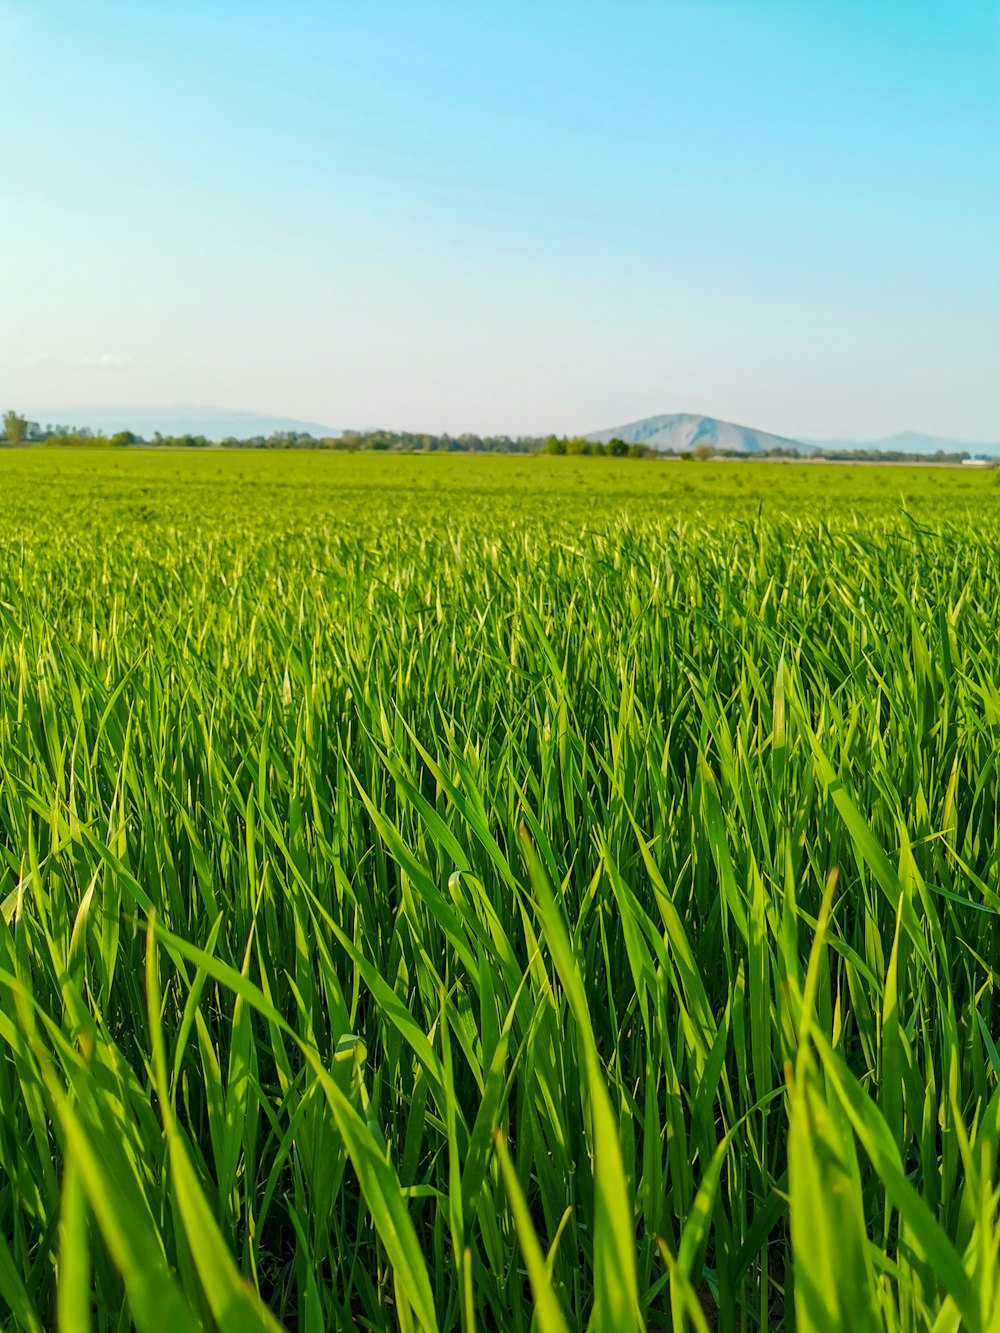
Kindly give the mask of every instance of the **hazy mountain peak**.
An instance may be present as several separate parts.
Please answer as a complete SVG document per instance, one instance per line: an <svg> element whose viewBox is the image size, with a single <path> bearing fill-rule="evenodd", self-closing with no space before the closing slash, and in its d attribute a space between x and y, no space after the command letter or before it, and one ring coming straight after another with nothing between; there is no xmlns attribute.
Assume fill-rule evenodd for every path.
<svg viewBox="0 0 1000 1333"><path fill-rule="evenodd" d="M22 415L43 425L57 423L112 433L129 430L148 439L158 432L162 435L202 435L211 440L220 440L228 437L247 438L291 431L311 434L319 438L339 435L341 431L318 423L242 410L187 404L162 405L85 404L74 406L29 408Z"/></svg>
<svg viewBox="0 0 1000 1333"><path fill-rule="evenodd" d="M616 437L631 443L641 443L661 453L683 453L701 443L708 444L717 449L728 452L751 453L781 448L812 452L812 446L797 440L707 416L684 413L676 413L653 416L591 434L587 438L602 443Z"/></svg>

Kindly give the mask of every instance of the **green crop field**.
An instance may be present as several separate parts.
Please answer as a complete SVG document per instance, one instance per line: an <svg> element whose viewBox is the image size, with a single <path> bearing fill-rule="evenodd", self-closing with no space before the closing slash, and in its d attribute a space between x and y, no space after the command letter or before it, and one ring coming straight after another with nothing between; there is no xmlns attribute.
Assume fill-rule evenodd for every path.
<svg viewBox="0 0 1000 1333"><path fill-rule="evenodd" d="M32 451L0 454L0 1323L23 1330L529 1330L998 1330L1000 1085L998 759L1000 735L1000 474L947 470L564 459Z"/></svg>

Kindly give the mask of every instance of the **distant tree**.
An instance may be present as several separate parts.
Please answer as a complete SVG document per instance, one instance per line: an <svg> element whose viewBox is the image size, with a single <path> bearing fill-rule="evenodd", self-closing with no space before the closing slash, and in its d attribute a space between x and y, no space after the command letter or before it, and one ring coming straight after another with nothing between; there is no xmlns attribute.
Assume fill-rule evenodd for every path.
<svg viewBox="0 0 1000 1333"><path fill-rule="evenodd" d="M5 436L8 446L15 448L20 447L24 442L27 426L26 420L13 410L9 410L4 415L3 420Z"/></svg>
<svg viewBox="0 0 1000 1333"><path fill-rule="evenodd" d="M132 446L141 442L140 437L128 430L124 430L117 433L111 437L111 444L115 447L125 447Z"/></svg>
<svg viewBox="0 0 1000 1333"><path fill-rule="evenodd" d="M701 461L705 461L712 458L715 454L714 446L706 439L699 439L694 444L691 451L691 456L696 460Z"/></svg>
<svg viewBox="0 0 1000 1333"><path fill-rule="evenodd" d="M607 454L614 457L625 457L628 453L628 446L626 442L619 438L612 438L607 445Z"/></svg>

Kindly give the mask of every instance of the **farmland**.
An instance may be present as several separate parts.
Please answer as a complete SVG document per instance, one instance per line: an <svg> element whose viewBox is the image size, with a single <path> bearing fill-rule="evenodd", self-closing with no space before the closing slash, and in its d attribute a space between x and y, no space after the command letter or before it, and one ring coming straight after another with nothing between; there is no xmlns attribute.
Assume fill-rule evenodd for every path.
<svg viewBox="0 0 1000 1333"><path fill-rule="evenodd" d="M985 1329L1000 1322L997 1201L1000 1130L1000 870L996 764L1000 734L1000 482L996 473L574 459L6 452L0 468L0 1322L24 1329L538 1330Z"/></svg>

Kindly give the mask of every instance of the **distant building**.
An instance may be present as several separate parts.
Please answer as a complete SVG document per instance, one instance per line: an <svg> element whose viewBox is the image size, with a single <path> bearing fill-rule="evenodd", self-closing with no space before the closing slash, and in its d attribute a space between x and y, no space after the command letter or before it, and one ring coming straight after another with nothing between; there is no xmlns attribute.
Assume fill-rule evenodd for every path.
<svg viewBox="0 0 1000 1333"><path fill-rule="evenodd" d="M963 458L961 466L981 468L991 468L996 466L997 460L989 458Z"/></svg>

